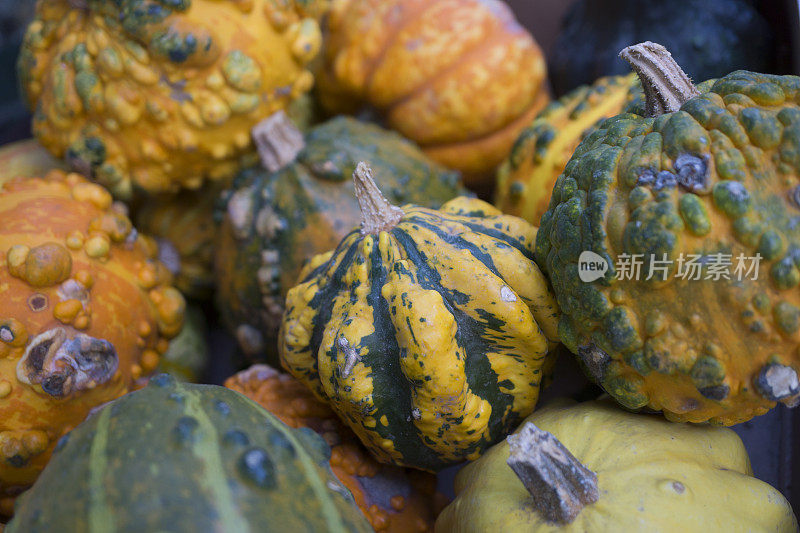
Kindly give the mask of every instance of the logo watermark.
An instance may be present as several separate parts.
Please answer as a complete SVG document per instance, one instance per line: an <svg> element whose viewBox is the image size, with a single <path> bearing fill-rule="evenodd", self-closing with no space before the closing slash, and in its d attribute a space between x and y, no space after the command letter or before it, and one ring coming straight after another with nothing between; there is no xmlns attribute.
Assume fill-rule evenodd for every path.
<svg viewBox="0 0 800 533"><path fill-rule="evenodd" d="M602 278L609 269L609 265L605 258L591 251L585 251L580 254L578 263L579 269L579 276L582 281L588 283Z"/></svg>
<svg viewBox="0 0 800 533"><path fill-rule="evenodd" d="M737 255L721 253L709 254L681 254L674 260L669 258L667 254L632 254L622 253L615 260L615 279L620 280L666 281L672 272L675 279L694 281L707 280L713 281L728 280L758 280L762 256L758 253L754 256L747 256L742 253ZM591 251L585 251L580 254L578 262L578 271L580 280L587 283L603 278L610 268L609 263L600 255Z"/></svg>

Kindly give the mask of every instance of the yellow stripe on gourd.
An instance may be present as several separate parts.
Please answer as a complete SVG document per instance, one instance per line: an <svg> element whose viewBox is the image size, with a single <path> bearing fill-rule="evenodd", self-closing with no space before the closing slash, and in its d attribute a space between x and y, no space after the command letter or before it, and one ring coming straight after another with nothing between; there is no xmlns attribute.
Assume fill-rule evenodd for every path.
<svg viewBox="0 0 800 533"><path fill-rule="evenodd" d="M489 437L487 424L491 413L491 405L477 396L470 390L466 377L466 357L456 340L457 326L454 315L445 307L442 297L438 292L421 288L412 277L392 272L382 290L383 296L392 306L396 305L397 311L392 317L397 343L408 351L399 361L402 372L412 383L420 383L412 389L412 406L420 412L419 420L411 412L409 416L419 431L444 449L451 448L453 443L465 448L472 443ZM401 265L410 271L416 270L410 262L401 260ZM407 300L414 302L413 306L403 306L400 302L404 295ZM449 454L452 459L458 458L458 454ZM460 424L454 421L463 416Z"/></svg>
<svg viewBox="0 0 800 533"><path fill-rule="evenodd" d="M99 415L95 437L90 450L89 487L89 509L88 517L89 533L111 532L115 530L113 514L107 500L107 490L105 486L104 479L107 469L107 447L111 409L106 407Z"/></svg>

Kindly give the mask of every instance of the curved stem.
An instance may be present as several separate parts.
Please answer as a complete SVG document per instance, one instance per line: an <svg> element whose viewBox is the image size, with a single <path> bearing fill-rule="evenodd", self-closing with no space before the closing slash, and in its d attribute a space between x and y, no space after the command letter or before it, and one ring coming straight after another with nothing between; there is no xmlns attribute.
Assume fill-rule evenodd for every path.
<svg viewBox="0 0 800 533"><path fill-rule="evenodd" d="M365 235L376 235L383 231L388 231L397 226L404 214L402 209L391 204L382 194L373 180L371 168L364 162L359 162L353 176L357 200L360 207L362 217L361 232Z"/></svg>
<svg viewBox="0 0 800 533"><path fill-rule="evenodd" d="M543 518L550 522L558 524L567 524L573 521L585 506L595 503L599 498L599 493L596 474L582 464L551 434L538 428L533 423L527 422L519 432L506 438L511 448L507 463L517 475L533 498L533 505Z"/></svg>
<svg viewBox="0 0 800 533"><path fill-rule="evenodd" d="M284 111L278 111L255 125L250 131L263 165L270 172L276 172L291 163L305 147L305 141L303 135Z"/></svg>
<svg viewBox="0 0 800 533"><path fill-rule="evenodd" d="M647 41L623 49L618 56L629 63L640 79L645 93L648 115L654 117L667 113L675 112L688 100L700 94L686 74L675 61L668 50L659 44Z"/></svg>

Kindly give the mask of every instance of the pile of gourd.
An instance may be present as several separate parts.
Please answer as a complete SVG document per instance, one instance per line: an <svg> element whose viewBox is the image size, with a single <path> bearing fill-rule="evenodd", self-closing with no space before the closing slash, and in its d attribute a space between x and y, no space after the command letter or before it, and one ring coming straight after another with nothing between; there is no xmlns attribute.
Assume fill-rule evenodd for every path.
<svg viewBox="0 0 800 533"><path fill-rule="evenodd" d="M0 514L9 532L204 531L798 531L792 507L778 491L753 477L747 452L729 426L800 399L800 77L738 71L695 85L663 46L646 41L621 51L636 74L606 77L550 103L544 55L501 0L483 0L40 0L17 63L37 139L0 149ZM558 344L566 346L607 396L590 402L556 401L534 412L541 389L551 381ZM211 300L239 347L241 371L221 386L195 384L212 357L202 305ZM681 256L695 254L704 275L715 256L760 255L760 276L681 279L677 271ZM645 274L662 257L671 264L664 279L617 276L618 260L641 254ZM463 462L452 503L436 491L435 471ZM583 282L578 264L586 251L607 262L605 274ZM495 206L475 197L493 189Z"/></svg>

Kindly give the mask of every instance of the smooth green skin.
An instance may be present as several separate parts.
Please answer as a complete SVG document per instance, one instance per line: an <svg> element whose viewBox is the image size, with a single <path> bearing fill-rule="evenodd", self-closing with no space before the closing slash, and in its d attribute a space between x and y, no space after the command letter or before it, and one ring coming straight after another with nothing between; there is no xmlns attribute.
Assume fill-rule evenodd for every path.
<svg viewBox="0 0 800 533"><path fill-rule="evenodd" d="M356 200L352 176L357 164L363 160L371 166L376 184L393 205L412 203L436 209L450 199L466 193L457 174L431 161L414 144L395 133L348 117L337 117L311 129L306 135L306 146L294 163L275 173L269 173L259 167L243 171L235 180L229 196L248 189L252 191L252 227L245 239L235 237L226 216L220 234L216 257L217 303L226 324L233 333L243 324L248 324L263 334L266 353L246 353L252 359L263 359L277 367L276 340L286 293L294 285L305 262L314 256L334 248L349 231L360 224L360 210ZM271 230L261 235L255 228L259 213L265 210L271 211ZM272 262L266 265L272 276L259 282L259 270L265 268L263 252L272 252ZM266 308L264 298L276 305L277 312Z"/></svg>
<svg viewBox="0 0 800 533"><path fill-rule="evenodd" d="M631 409L654 404L642 382L652 371L674 380L680 374L690 376L696 389L680 413L696 410L698 401L717 424L741 421L774 405L768 397L756 395L750 380L768 361L796 367L796 352L790 348L792 335L798 330L797 307L781 298L792 299L800 278L800 210L792 196L800 170L800 76L777 76L738 71L700 85L700 95L686 102L679 111L650 119L628 112L604 121L579 146L555 186L548 212L542 218L536 245L536 260L548 273L562 311L558 334L573 353L592 343L610 356L593 361L583 357L589 374L621 403ZM669 300L657 300L657 287L640 282L625 305L614 302L613 292L634 287L616 279L615 259L620 253L666 255L675 262L680 252L711 254L735 250L764 256L758 282L705 282L695 286L672 283ZM682 154L706 157L713 172L706 190L694 193L679 185L660 189L639 183L643 170L674 172L673 162ZM726 372L714 357L730 339L712 336L723 331L709 311L717 300L727 323L738 332L736 353L723 356L735 374L734 392L747 396L748 407L737 408L727 403ZM688 328L690 313L696 313L705 321L700 327L712 332L704 337L688 332L688 347L696 350L697 360L690 360L686 345L654 342L664 327L645 313L651 310L663 311L662 319ZM578 277L578 256L587 249L596 252L612 265L603 279L584 284ZM715 291L714 302L695 300L700 287ZM758 337L767 327L787 344L782 346L770 337ZM737 104L742 106L736 115L725 107ZM687 249L686 242L699 243L696 249ZM774 350L778 355L768 360L767 350Z"/></svg>
<svg viewBox="0 0 800 533"><path fill-rule="evenodd" d="M186 308L184 325L178 336L170 340L170 344L166 353L162 357L158 369L162 372L169 373L183 381L196 382L200 379L209 360L209 349L206 337L208 329L206 319L201 308L195 305L191 305Z"/></svg>
<svg viewBox="0 0 800 533"><path fill-rule="evenodd" d="M14 518L7 527L7 533L32 533L49 531L91 533L161 531L194 533L200 531L237 532L372 532L349 492L334 476L329 467L330 448L313 430L294 430L242 395L219 386L181 384L166 373L153 378L147 388L129 394L105 406L61 440L52 459L33 488L17 501Z"/></svg>

